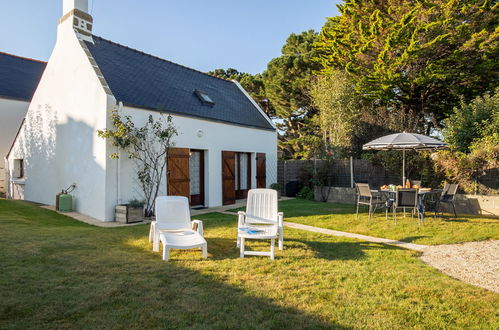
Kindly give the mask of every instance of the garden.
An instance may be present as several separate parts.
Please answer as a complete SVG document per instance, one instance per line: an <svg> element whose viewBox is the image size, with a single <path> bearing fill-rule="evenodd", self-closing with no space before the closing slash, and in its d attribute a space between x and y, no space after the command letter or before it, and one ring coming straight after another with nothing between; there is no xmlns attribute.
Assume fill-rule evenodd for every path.
<svg viewBox="0 0 499 330"><path fill-rule="evenodd" d="M204 328L400 328L497 328L498 322L496 306L499 302L498 294L450 278L418 259L419 253L385 245L285 228L285 250L276 252L276 261L260 257L240 258L236 243L237 215L212 213L196 217L204 221L209 254L208 260L202 260L198 251L172 251L170 263L162 261L159 253L152 253L147 235L149 228L145 225L109 228L91 226L26 202L0 200L0 247L1 273L0 328L124 328L176 328L181 327ZM315 224L428 244L435 244L499 238L498 223L485 218L430 219L424 228L413 226L409 217L396 225L376 215L370 224L364 214L356 221L352 206L308 201L291 200L281 202L279 208L285 212L285 221ZM263 243L251 243L251 248L259 249Z"/></svg>

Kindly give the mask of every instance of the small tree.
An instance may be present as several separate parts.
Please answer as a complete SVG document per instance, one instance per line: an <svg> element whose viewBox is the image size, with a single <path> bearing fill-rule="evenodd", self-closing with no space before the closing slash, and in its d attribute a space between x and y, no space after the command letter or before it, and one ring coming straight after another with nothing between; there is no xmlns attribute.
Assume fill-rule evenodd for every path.
<svg viewBox="0 0 499 330"><path fill-rule="evenodd" d="M355 134L355 130L358 125L361 107L358 95L355 92L355 87L352 81L345 72L337 71L333 71L328 75L324 75L318 78L312 86L311 90L312 104L320 110L315 119L321 131L326 153L332 149L336 152L343 150L352 150L353 142L353 138Z"/></svg>
<svg viewBox="0 0 499 330"><path fill-rule="evenodd" d="M108 129L98 130L98 136L110 140L113 146L126 153L130 159L135 161L137 168L137 177L144 195L145 203L145 216L151 216L153 212L154 201L157 197L163 176L165 172L168 153L170 147L174 146L173 138L179 134L172 121L172 116L161 114L160 120L154 120L151 114L143 127L136 127L132 121L130 116L120 116L117 110L113 110L111 114L111 118L114 128ZM114 159L119 158L119 153L115 152L109 156Z"/></svg>

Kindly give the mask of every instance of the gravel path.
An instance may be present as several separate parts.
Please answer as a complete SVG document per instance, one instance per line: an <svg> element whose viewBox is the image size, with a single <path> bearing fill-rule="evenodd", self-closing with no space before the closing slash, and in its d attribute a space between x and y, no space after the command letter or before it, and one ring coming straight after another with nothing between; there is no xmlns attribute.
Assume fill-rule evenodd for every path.
<svg viewBox="0 0 499 330"><path fill-rule="evenodd" d="M445 274L465 282L499 293L499 240L490 241L472 242L460 244L446 245L428 246L424 251L421 258L424 262L436 268Z"/></svg>

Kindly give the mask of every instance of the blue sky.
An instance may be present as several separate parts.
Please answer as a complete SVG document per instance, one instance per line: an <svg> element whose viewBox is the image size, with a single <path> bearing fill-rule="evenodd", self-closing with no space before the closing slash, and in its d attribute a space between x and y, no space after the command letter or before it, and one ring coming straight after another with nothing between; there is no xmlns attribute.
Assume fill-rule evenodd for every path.
<svg viewBox="0 0 499 330"><path fill-rule="evenodd" d="M341 0L139 0L89 0L89 10L94 18L94 34L130 47L203 71L232 67L244 72L257 73L263 71L270 60L280 55L281 48L289 34L302 32L309 29L320 30L327 17L338 15L336 5ZM62 14L62 0L0 0L0 51L47 61L55 42L57 21Z"/></svg>

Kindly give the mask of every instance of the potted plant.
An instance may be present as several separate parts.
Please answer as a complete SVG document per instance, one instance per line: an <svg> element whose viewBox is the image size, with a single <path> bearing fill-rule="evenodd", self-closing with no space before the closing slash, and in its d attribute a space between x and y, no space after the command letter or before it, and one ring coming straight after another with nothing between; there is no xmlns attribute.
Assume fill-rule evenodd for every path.
<svg viewBox="0 0 499 330"><path fill-rule="evenodd" d="M270 188L276 190L278 193L278 197L280 200L281 196L281 185L278 183L272 183L270 186Z"/></svg>
<svg viewBox="0 0 499 330"><path fill-rule="evenodd" d="M143 221L144 212L144 208L145 202L136 199L132 199L126 204L121 204L116 206L115 217L115 222L126 223L130 223L139 222Z"/></svg>

